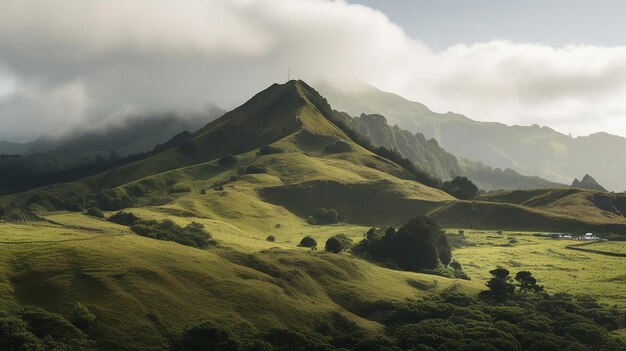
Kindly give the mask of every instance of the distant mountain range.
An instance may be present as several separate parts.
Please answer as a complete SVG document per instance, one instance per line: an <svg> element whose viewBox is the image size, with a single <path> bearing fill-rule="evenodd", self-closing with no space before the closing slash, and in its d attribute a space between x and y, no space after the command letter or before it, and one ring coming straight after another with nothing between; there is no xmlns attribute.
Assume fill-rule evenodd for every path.
<svg viewBox="0 0 626 351"><path fill-rule="evenodd" d="M604 133L598 133L585 137L573 138L546 127L534 126L510 126L493 122L481 122L470 119L462 115L450 112L443 114L433 112L424 105L364 84L358 88L348 91L334 88L327 84L322 84L317 87L335 109L346 112L353 116L359 116L363 113L384 115L391 123L415 133L421 133L426 139L434 138L443 149L461 158L480 162L485 165L505 170L510 169L522 174L537 176L553 182L569 184L577 177L586 174L593 174L599 182L610 190L621 191L626 190L626 179L623 175L623 166L626 162L626 138Z"/></svg>
<svg viewBox="0 0 626 351"><path fill-rule="evenodd" d="M173 114L165 114L153 116L139 116L131 118L120 124L112 125L105 129L94 131L79 131L60 138L53 138L42 136L32 142L22 143L16 143L5 141L0 141L0 155L20 155L25 156L42 153L57 157L71 157L75 159L87 159L92 160L96 155L108 156L112 150L122 157L151 150L155 145L165 142L177 134L184 131L194 132L211 120L223 114L223 110L215 108L204 114L180 116Z"/></svg>

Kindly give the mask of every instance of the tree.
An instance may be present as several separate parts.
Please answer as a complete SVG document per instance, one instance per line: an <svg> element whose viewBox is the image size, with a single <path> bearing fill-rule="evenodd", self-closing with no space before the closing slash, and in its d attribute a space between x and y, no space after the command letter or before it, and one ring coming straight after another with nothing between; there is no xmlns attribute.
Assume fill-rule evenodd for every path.
<svg viewBox="0 0 626 351"><path fill-rule="evenodd" d="M86 214L93 217L100 218L104 218L104 213L99 209L94 207L90 207L92 208L87 209Z"/></svg>
<svg viewBox="0 0 626 351"><path fill-rule="evenodd" d="M300 242L298 246L302 247L313 248L317 247L317 241L313 238L309 236L305 236Z"/></svg>
<svg viewBox="0 0 626 351"><path fill-rule="evenodd" d="M236 164L237 163L237 159L234 155L230 154L228 154L219 158L218 163L219 165L226 166L231 166Z"/></svg>
<svg viewBox="0 0 626 351"><path fill-rule="evenodd" d="M327 252L338 253L342 252L344 248L343 247L341 242L335 237L332 237L327 240L325 245L325 249Z"/></svg>
<svg viewBox="0 0 626 351"><path fill-rule="evenodd" d="M478 195L479 191L478 187L471 181L466 177L456 177L451 181L447 181L443 183L442 190L460 199L466 200L475 198Z"/></svg>
<svg viewBox="0 0 626 351"><path fill-rule="evenodd" d="M531 272L527 271L520 271L515 275L515 280L519 283L518 287L519 287L520 292L528 292L528 291L536 293L540 293L545 288L542 286L537 284L537 280L533 277Z"/></svg>
<svg viewBox="0 0 626 351"><path fill-rule="evenodd" d="M489 272L493 277L485 284L490 290L481 292L480 295L482 297L492 298L498 301L505 301L511 298L515 290L515 285L511 283L510 273L507 269L502 267L497 268Z"/></svg>
<svg viewBox="0 0 626 351"><path fill-rule="evenodd" d="M266 241L271 242L275 242L276 238L272 235L268 235L270 236L267 236Z"/></svg>
<svg viewBox="0 0 626 351"><path fill-rule="evenodd" d="M343 249L343 251L349 250L353 245L352 239L351 239L346 235L341 233L334 236L341 244Z"/></svg>

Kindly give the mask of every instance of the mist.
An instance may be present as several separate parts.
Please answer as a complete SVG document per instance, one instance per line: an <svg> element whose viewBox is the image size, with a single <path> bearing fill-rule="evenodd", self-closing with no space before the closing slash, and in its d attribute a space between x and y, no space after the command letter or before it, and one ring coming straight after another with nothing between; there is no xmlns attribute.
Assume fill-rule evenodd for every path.
<svg viewBox="0 0 626 351"><path fill-rule="evenodd" d="M40 135L61 136L79 128L98 128L134 115L168 112L182 115L202 113L215 105L229 110L272 83L286 81L288 68L292 77L313 83L327 81L341 85L358 80L423 103L440 113L452 110L479 120L495 120L510 124L541 124L578 136L602 130L626 136L626 47L601 47L579 44L555 48L541 43L517 43L501 40L479 43L461 43L436 52L417 38L412 38L379 11L341 1L311 0L188 0L183 3L164 0L62 0L53 2L40 0L4 0L0 7L0 139L27 141Z"/></svg>

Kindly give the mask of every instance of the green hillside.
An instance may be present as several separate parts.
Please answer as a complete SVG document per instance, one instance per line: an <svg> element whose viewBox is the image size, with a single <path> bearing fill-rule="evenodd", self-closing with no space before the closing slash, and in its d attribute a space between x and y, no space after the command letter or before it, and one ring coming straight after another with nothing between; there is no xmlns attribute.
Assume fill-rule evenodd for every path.
<svg viewBox="0 0 626 351"><path fill-rule="evenodd" d="M400 225L417 214L428 214L444 226L508 229L601 230L617 234L626 232L626 219L587 202L555 202L546 207L524 202L523 195L505 200L503 193L474 201L460 201L445 192L416 182L405 168L362 147L349 138L346 132L331 122L332 109L318 93L303 82L295 81L273 85L236 109L194 133L190 140L153 156L85 179L0 198L0 307L10 311L32 305L70 318L77 303L83 303L96 317L98 332L91 335L94 350L163 350L175 333L207 319L247 336L276 327L290 327L320 335L346 324L374 333L383 331L383 317L391 304L404 303L444 291L462 292L472 296L484 288L482 281L468 281L427 274L402 271L390 263L376 263L348 254L329 254L321 250L327 239L340 233L358 243L371 226ZM136 235L128 227L105 220L122 208L143 221L168 219L183 227L193 222L202 224L217 244L202 249ZM325 225L309 224L306 219L321 208L337 209L340 223ZM297 246L305 235L318 240L319 252ZM106 211L103 219L81 213L92 205ZM621 197L611 202L622 207ZM571 216L570 208L580 212Z"/></svg>

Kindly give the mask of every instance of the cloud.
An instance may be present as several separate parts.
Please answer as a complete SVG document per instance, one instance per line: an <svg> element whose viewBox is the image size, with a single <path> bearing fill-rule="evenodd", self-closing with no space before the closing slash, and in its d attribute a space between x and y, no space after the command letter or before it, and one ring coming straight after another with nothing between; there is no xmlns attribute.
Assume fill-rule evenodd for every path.
<svg viewBox="0 0 626 351"><path fill-rule="evenodd" d="M187 0L183 3L170 0L3 0L0 4L0 66L5 67L12 82L12 93L0 95L0 136L34 137L40 133L57 134L66 133L77 127L98 126L134 113L202 111L211 103L230 109L273 82L285 80L288 66L294 77L312 81L321 80L346 81L358 79L424 103L439 111L453 110L480 119L523 124L538 123L577 133L587 133L602 129L626 135L626 48L607 48L578 45L555 48L538 44L521 44L504 41L453 46L440 52L434 52L421 42L409 37L383 14L370 8L341 1L309 0Z"/></svg>

